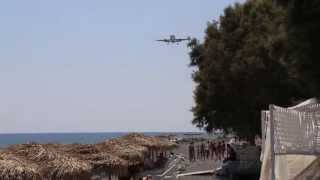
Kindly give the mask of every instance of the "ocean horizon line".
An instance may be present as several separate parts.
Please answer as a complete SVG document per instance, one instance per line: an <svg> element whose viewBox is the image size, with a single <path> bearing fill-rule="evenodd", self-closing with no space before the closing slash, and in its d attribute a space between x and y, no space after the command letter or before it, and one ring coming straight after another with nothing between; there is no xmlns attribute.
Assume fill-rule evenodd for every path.
<svg viewBox="0 0 320 180"><path fill-rule="evenodd" d="M0 132L0 135L20 134L88 134L105 133L206 133L202 131L79 131L75 132L67 131L58 132L50 131L52 132L48 131L50 132Z"/></svg>
<svg viewBox="0 0 320 180"><path fill-rule="evenodd" d="M55 143L70 144L74 143L89 144L95 143L109 139L114 138L120 137L130 133L136 133L128 131L128 132L123 131L121 132L88 132L84 133L78 132L73 132L65 133L67 132L47 133L9 133L3 134L5 133L0 133L0 148L6 147L10 145L28 143L32 142L39 143ZM192 134L197 132L155 132L148 131L150 132L138 132L148 136L155 136L173 134L179 136L183 136L187 134Z"/></svg>

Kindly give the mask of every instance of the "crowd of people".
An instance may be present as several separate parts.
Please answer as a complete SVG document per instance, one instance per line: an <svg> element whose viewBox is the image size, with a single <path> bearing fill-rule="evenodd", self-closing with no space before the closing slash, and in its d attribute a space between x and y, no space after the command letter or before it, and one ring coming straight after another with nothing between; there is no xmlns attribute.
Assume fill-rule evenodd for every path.
<svg viewBox="0 0 320 180"><path fill-rule="evenodd" d="M191 142L189 145L189 160L191 161L202 160L206 160L210 159L215 160L222 160L227 157L228 152L227 145L225 141L206 141L208 142L203 142L197 143Z"/></svg>

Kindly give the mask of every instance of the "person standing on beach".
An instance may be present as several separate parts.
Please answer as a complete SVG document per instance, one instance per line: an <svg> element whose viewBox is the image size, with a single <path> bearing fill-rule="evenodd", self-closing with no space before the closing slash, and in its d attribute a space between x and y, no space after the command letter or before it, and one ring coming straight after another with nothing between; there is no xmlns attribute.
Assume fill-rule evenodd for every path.
<svg viewBox="0 0 320 180"><path fill-rule="evenodd" d="M215 156L215 143L211 141L210 145L211 159L213 160Z"/></svg>
<svg viewBox="0 0 320 180"><path fill-rule="evenodd" d="M191 142L188 147L188 152L189 156L187 157L189 157L189 161L191 161L192 153L191 147L192 149L191 144Z"/></svg>
<svg viewBox="0 0 320 180"><path fill-rule="evenodd" d="M225 160L224 158L224 162L231 161L235 161L237 157L236 151L232 148L230 144L227 144L226 147L226 155L227 153Z"/></svg>
<svg viewBox="0 0 320 180"><path fill-rule="evenodd" d="M209 156L211 160L212 158L212 141L210 141L209 144Z"/></svg>
<svg viewBox="0 0 320 180"><path fill-rule="evenodd" d="M215 141L214 140L212 147L212 154L213 152L214 159L217 159L217 146Z"/></svg>
<svg viewBox="0 0 320 180"><path fill-rule="evenodd" d="M189 161L191 162L195 160L195 151L194 144L192 141L189 145L188 150L189 148Z"/></svg>
<svg viewBox="0 0 320 180"><path fill-rule="evenodd" d="M226 154L226 144L224 140L222 143L222 158L225 158Z"/></svg>
<svg viewBox="0 0 320 180"><path fill-rule="evenodd" d="M209 159L210 155L210 143L208 140L207 143L205 151L206 159Z"/></svg>
<svg viewBox="0 0 320 180"><path fill-rule="evenodd" d="M204 160L205 156L205 145L202 141L201 145L200 149L201 147L201 159Z"/></svg>
<svg viewBox="0 0 320 180"><path fill-rule="evenodd" d="M201 149L199 148L201 148L199 143L198 145L197 143L196 147L197 153L197 160L201 160Z"/></svg>
<svg viewBox="0 0 320 180"><path fill-rule="evenodd" d="M192 153L192 161L195 161L196 160L195 153L195 147L193 141L192 143L192 149L191 147Z"/></svg>
<svg viewBox="0 0 320 180"><path fill-rule="evenodd" d="M219 141L217 146L218 158L220 161L222 158L222 142Z"/></svg>

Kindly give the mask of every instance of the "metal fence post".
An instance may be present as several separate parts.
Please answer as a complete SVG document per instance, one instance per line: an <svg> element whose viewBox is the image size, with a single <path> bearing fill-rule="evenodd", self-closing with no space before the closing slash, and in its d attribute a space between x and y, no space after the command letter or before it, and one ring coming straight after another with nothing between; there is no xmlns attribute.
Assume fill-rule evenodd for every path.
<svg viewBox="0 0 320 180"><path fill-rule="evenodd" d="M270 120L270 138L271 154L271 180L276 180L275 173L275 159L274 144L275 140L274 142L274 111L273 113L274 109L274 105L270 104L272 105L269 105L270 117L269 122Z"/></svg>

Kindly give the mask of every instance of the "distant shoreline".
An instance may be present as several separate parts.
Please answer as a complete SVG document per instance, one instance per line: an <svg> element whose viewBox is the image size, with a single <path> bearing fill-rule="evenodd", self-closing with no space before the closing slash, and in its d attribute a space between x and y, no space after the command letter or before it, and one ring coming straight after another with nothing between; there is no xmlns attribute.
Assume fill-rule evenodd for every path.
<svg viewBox="0 0 320 180"><path fill-rule="evenodd" d="M33 142L42 143L53 143L70 144L74 143L87 144L92 144L107 139L119 137L130 133L132 132L86 132L82 133L76 132L74 133L70 132L65 133L0 133L0 148L4 148L11 145L27 143ZM183 136L183 134L193 133L195 132L141 132L148 136L156 136L172 134L179 136Z"/></svg>
<svg viewBox="0 0 320 180"><path fill-rule="evenodd" d="M78 133L85 134L102 133L169 133L167 134L174 133L180 133L178 134L185 133L202 133L204 132L192 131L104 131L99 131L93 132L95 131L80 132L82 131L76 132L71 132L65 131L67 132L12 132L6 133L0 132L0 135L7 134L80 134Z"/></svg>

